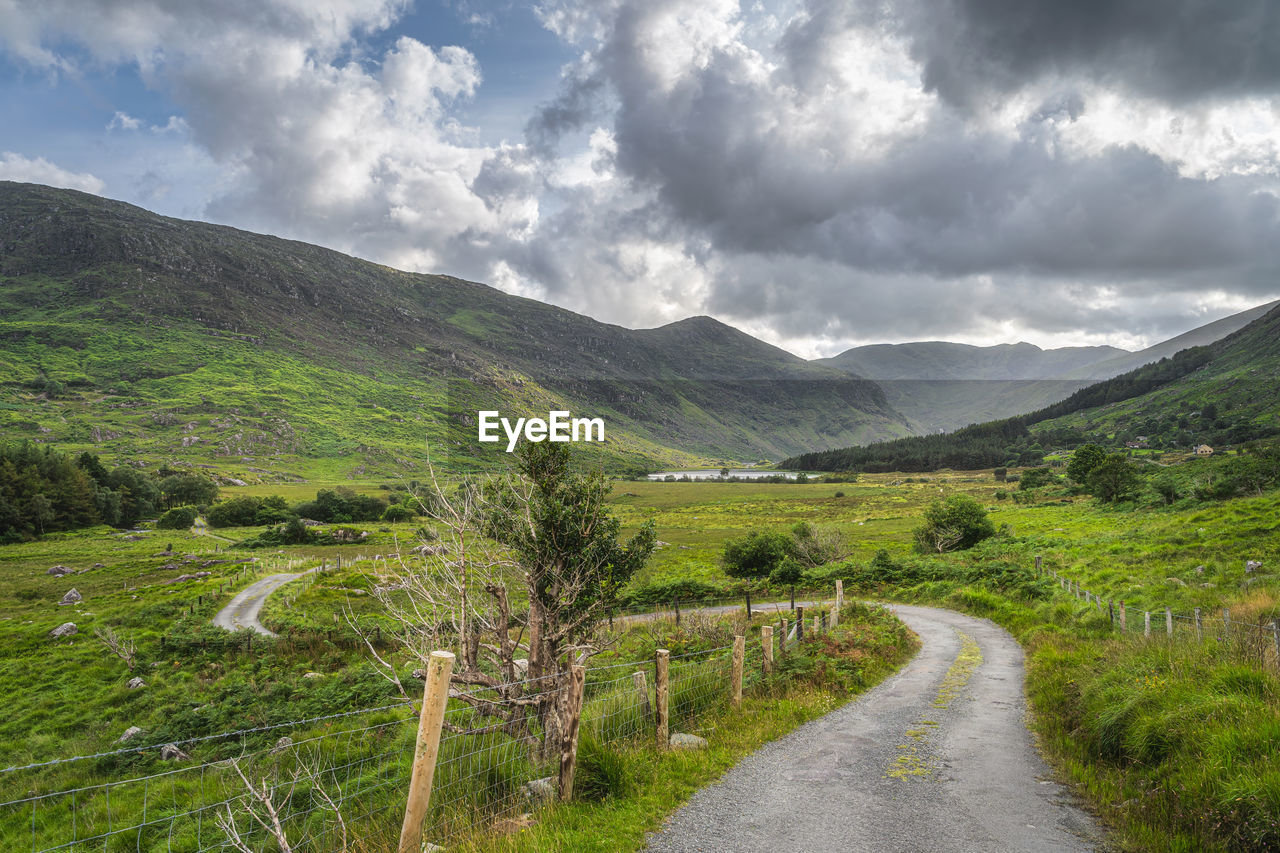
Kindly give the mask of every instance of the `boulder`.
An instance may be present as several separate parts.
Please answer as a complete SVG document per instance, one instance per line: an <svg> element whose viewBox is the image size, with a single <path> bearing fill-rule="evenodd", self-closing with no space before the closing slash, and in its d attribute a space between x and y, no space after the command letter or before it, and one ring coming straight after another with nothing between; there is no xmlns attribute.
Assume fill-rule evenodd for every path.
<svg viewBox="0 0 1280 853"><path fill-rule="evenodd" d="M126 685L128 689L133 690L142 688L146 686L145 681L139 676L135 676L128 681Z"/></svg>
<svg viewBox="0 0 1280 853"><path fill-rule="evenodd" d="M75 588L71 588L59 602L60 607L74 604L81 602L83 600L81 595Z"/></svg>
<svg viewBox="0 0 1280 853"><path fill-rule="evenodd" d="M46 574L51 576L60 577L73 573L75 571L63 565L56 565L47 570Z"/></svg>
<svg viewBox="0 0 1280 853"><path fill-rule="evenodd" d="M553 801L557 794L557 783L555 777L548 776L530 781L521 786L521 791L526 799L536 804Z"/></svg>
<svg viewBox="0 0 1280 853"><path fill-rule="evenodd" d="M181 761L190 760L190 756L182 750L176 744L170 743L161 746L160 753L162 760L171 761Z"/></svg>
<svg viewBox="0 0 1280 853"><path fill-rule="evenodd" d="M672 749L687 750L707 749L708 743L706 739L696 735L685 733L674 733L670 735L669 743Z"/></svg>
<svg viewBox="0 0 1280 853"><path fill-rule="evenodd" d="M73 622L68 622L60 625L48 633L50 637L56 639L71 636L78 633L78 628Z"/></svg>
<svg viewBox="0 0 1280 853"><path fill-rule="evenodd" d="M1171 577L1166 578L1166 582L1174 585L1182 587L1186 587L1186 583L1179 578Z"/></svg>
<svg viewBox="0 0 1280 853"><path fill-rule="evenodd" d="M1205 565L1199 565L1195 569L1196 574L1200 575L1204 574L1207 568Z"/></svg>
<svg viewBox="0 0 1280 853"><path fill-rule="evenodd" d="M1261 561L1248 560L1246 562L1245 569L1246 573L1251 573L1259 570L1263 567Z"/></svg>
<svg viewBox="0 0 1280 853"><path fill-rule="evenodd" d="M273 754L278 754L287 750L293 746L293 740L287 736L283 736L278 739L276 743L270 751Z"/></svg>
<svg viewBox="0 0 1280 853"><path fill-rule="evenodd" d="M314 679L321 678L324 676L322 674L314 671L310 671L305 673L302 677L305 679Z"/></svg>
<svg viewBox="0 0 1280 853"><path fill-rule="evenodd" d="M125 743L133 739L144 732L142 728L135 726L129 726L117 741L117 743Z"/></svg>

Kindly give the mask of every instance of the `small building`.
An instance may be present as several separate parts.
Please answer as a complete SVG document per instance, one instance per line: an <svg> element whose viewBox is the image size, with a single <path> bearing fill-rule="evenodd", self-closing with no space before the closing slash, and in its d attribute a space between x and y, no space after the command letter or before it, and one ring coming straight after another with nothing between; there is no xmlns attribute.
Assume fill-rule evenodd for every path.
<svg viewBox="0 0 1280 853"><path fill-rule="evenodd" d="M1196 447L1195 451L1198 456L1209 456L1214 453L1214 449L1206 444L1202 444Z"/></svg>

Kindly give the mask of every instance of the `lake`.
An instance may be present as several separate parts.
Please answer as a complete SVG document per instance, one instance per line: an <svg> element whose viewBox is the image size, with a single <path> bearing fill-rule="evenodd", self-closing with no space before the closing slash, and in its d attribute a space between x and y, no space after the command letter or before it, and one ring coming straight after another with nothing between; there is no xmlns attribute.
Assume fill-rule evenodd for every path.
<svg viewBox="0 0 1280 853"><path fill-rule="evenodd" d="M660 481L669 476L677 478L687 477L692 480L699 480L718 479L720 475L720 469L703 469L699 470L688 470L666 471L649 474L647 479ZM729 469L729 476L745 479L756 479L777 476L783 476L789 479L795 479L799 472L761 469Z"/></svg>

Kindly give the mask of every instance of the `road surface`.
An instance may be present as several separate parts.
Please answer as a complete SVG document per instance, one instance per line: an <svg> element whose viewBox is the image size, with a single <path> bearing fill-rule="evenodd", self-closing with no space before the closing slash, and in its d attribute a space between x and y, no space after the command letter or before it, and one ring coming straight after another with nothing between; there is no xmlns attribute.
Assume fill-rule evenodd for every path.
<svg viewBox="0 0 1280 853"><path fill-rule="evenodd" d="M651 851L815 852L822 851L1083 851L1104 849L1102 832L1066 789L1053 782L1026 729L1022 650L1012 637L992 623L941 609L897 605L894 612L922 638L922 650L904 669L845 707L805 725L748 757L715 784L698 792L649 841Z"/></svg>
<svg viewBox="0 0 1280 853"><path fill-rule="evenodd" d="M230 631L249 629L266 636L276 636L259 622L258 617L262 607L270 594L280 587L315 570L298 573L280 573L269 575L251 584L235 596L230 603L215 615L212 624Z"/></svg>

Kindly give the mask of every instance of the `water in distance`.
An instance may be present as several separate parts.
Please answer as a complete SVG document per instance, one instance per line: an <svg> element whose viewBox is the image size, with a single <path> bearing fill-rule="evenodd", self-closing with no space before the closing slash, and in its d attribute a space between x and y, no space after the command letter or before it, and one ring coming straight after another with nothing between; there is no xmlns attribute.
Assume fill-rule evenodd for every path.
<svg viewBox="0 0 1280 853"><path fill-rule="evenodd" d="M698 480L721 479L721 469L702 469L698 470L688 470L666 471L648 474L648 480L662 481L670 477L679 480L683 479ZM758 479L772 477L783 477L787 479L795 479L799 472L761 469L729 469L728 478L751 479Z"/></svg>

